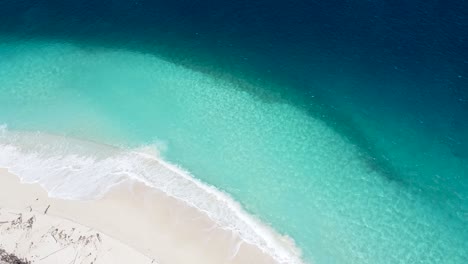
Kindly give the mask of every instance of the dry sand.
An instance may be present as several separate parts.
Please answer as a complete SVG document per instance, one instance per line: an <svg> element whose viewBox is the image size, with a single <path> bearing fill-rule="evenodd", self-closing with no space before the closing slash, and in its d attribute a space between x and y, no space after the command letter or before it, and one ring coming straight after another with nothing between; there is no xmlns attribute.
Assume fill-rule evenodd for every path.
<svg viewBox="0 0 468 264"><path fill-rule="evenodd" d="M7 252L26 259L32 263L50 264L61 263L67 264L70 263L102 264L111 263L121 264L128 263L150 263L153 261L148 257L118 241L92 229L61 218L45 215L29 209L25 210L15 210L0 208L0 246Z"/></svg>
<svg viewBox="0 0 468 264"><path fill-rule="evenodd" d="M21 184L17 176L11 174L4 169L0 169L0 247L21 257L26 257L38 263L62 263L67 264L90 263L95 259L94 264L119 263L150 263L169 264L188 263L192 264L251 263L276 263L273 259L254 246L243 242L237 235L230 231L221 229L203 213L159 191L149 188L141 183L127 182L115 187L101 199L96 201L74 201L49 198L44 190L36 184Z"/></svg>

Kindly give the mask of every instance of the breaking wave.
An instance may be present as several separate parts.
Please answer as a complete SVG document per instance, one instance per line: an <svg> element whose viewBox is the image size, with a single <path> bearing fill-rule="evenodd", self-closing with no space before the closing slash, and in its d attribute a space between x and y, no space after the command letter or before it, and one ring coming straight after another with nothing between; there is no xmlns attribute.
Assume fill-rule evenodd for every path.
<svg viewBox="0 0 468 264"><path fill-rule="evenodd" d="M289 237L279 235L269 227L245 212L240 205L225 193L192 177L190 173L175 165L165 161L153 153L147 153L152 146L129 150L108 145L67 137L37 132L28 132L10 131L4 126L0 126L0 166L19 176L23 182L40 184L48 192L49 196L63 199L82 200L98 199L104 195L109 189L125 180L132 179L162 191L168 195L181 200L205 213L222 228L238 233L240 237L248 243L256 245L263 251L269 254L280 263L303 263L300 259L300 252Z"/></svg>

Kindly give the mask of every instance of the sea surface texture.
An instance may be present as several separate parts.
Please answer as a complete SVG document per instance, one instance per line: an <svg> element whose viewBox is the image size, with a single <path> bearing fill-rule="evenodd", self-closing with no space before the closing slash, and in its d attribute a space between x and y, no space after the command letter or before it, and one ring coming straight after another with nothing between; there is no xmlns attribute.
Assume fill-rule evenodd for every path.
<svg viewBox="0 0 468 264"><path fill-rule="evenodd" d="M0 167L7 167L27 182L39 182L52 196L70 199L97 199L112 185L130 177L144 182L203 210L222 226L239 232L247 242L256 244L283 263L431 263L468 264L468 2L461 0L438 1L424 0L223 1L92 0L0 0Z"/></svg>

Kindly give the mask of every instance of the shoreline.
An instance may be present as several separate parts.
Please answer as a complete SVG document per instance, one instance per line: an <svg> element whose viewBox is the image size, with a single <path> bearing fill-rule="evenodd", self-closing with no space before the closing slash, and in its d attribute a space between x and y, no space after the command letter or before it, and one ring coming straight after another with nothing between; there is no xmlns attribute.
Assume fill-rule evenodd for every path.
<svg viewBox="0 0 468 264"><path fill-rule="evenodd" d="M143 219L156 219L165 223L154 222L162 228L154 236L164 233L169 238L180 231L170 224L180 222L189 225L184 232L193 233L195 229L198 237L192 237L187 250L203 251L207 249L197 244L201 241L212 240L212 236L217 237L216 247L221 246L216 263L236 263L235 257L240 254L238 249L251 248L259 255L269 256L267 263L302 263L301 252L290 237L278 233L271 227L245 211L240 204L225 193L215 187L202 182L183 169L160 158L157 153L148 152L146 148L124 149L91 141L45 133L9 131L5 126L0 126L0 169L5 168L23 183L33 183L46 193L45 196L68 202L74 201L73 206L96 202L102 211L108 211L110 215L122 215L116 208L110 210L106 207L124 206L126 214L133 214ZM84 216L61 210L58 216L80 219ZM148 230L153 230L154 226L142 220L136 220ZM193 218L203 219L204 223L194 223L187 221ZM187 244L183 239L173 243L174 247ZM166 245L168 241L159 239L155 242ZM127 219L131 223L135 223L134 219ZM146 243L154 244L150 238ZM131 236L130 240L140 240ZM84 220L93 223L89 218Z"/></svg>
<svg viewBox="0 0 468 264"><path fill-rule="evenodd" d="M148 187L141 183L128 180L115 186L101 199L93 201L78 201L49 198L44 189L36 184L24 184L20 182L18 177L10 173L5 169L0 169L0 185L3 189L0 195L0 208L8 208L22 211L29 208L39 215L47 211L47 215L68 220L91 228L127 245L154 260L159 264L172 263L277 263L272 257L261 251L261 249L245 242L236 233L221 228L205 214L195 208L190 207L175 198L166 195L160 191Z"/></svg>

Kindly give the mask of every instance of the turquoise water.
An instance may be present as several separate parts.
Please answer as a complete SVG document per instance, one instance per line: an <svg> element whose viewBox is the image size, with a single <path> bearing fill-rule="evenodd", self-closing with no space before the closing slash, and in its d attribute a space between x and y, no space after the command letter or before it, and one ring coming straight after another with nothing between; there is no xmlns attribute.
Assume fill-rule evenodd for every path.
<svg viewBox="0 0 468 264"><path fill-rule="evenodd" d="M84 163L107 175L111 165L99 163L109 152L92 153L87 146L82 149L74 143L62 146L61 141L32 143L24 139L43 140L34 136L35 131L113 145L128 150L143 149L189 171L194 177L227 193L250 213L282 234L293 239L302 252L303 259L309 263L465 263L468 258L468 234L466 214L466 188L462 181L445 186L453 192L433 188L435 196L421 188L398 179L348 136L321 118L321 113L314 114L277 97L270 98L258 97L247 91L256 90L255 85L270 85L266 82L250 83L240 81L235 83L182 67L152 55L124 50L86 47L60 42L31 40L22 42L4 41L0 45L0 123L7 124L9 136L30 131L19 141L0 137L0 166L18 166L18 172L42 168L43 176L34 178L58 196L80 198L96 195L97 189L116 180L111 177L93 178L94 185L80 183L70 186L60 182L58 173L52 178L47 176L51 156L63 165L61 173L84 170ZM388 129L390 121L383 127L376 126L378 117L363 119L356 113L355 122L376 145L376 151L386 151L394 165L395 171L407 172L405 168L408 152L397 147L402 143L415 151L422 145L414 140L419 131L396 120L394 131ZM444 146L434 144L430 153L438 153L443 162L434 164L437 170L443 168L456 178L466 175L467 163ZM398 144L379 139L378 134L401 132ZM149 182L158 181L158 171L149 176L145 168L138 176ZM135 168L143 165L134 160L135 164L118 175L137 174ZM81 163L66 167L76 159L59 160L59 154L79 158ZM15 164L22 156L34 162ZM343 103L343 111L358 111ZM415 155L415 161L426 157ZM88 177L83 172L75 177ZM116 167L123 161L116 158ZM11 152L13 147L22 151Z"/></svg>

